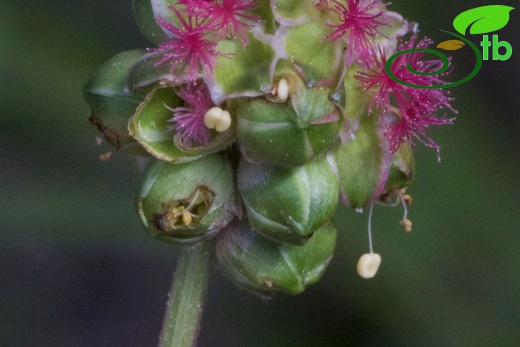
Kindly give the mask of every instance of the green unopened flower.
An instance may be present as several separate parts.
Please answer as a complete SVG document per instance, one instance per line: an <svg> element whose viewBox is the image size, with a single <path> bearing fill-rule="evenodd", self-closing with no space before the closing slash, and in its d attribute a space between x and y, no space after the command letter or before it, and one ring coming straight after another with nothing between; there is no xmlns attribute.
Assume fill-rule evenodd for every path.
<svg viewBox="0 0 520 347"><path fill-rule="evenodd" d="M340 115L339 110L330 99L331 89L327 87L318 87L308 88L297 74L293 72L287 72L279 75L273 91L265 97L251 99L241 98L237 109L238 123L237 131L242 153L249 161L269 163L288 167L300 165L322 153L335 142L340 123Z"/></svg>
<svg viewBox="0 0 520 347"><path fill-rule="evenodd" d="M257 292L281 292L291 294L300 294L310 285L316 283L323 274L332 257L336 239L336 229L332 222L317 230L304 246L300 246L284 244L268 240L244 224L234 225L218 239L217 250L217 256L220 263L225 272L233 281L249 290Z"/></svg>
<svg viewBox="0 0 520 347"><path fill-rule="evenodd" d="M300 245L306 242L317 229L329 222L335 212L338 200L338 183L334 172L324 157L322 157L297 167L285 168L264 164L250 163L245 160L241 160L237 174L238 186L247 215L251 227L270 239L277 241Z"/></svg>
<svg viewBox="0 0 520 347"><path fill-rule="evenodd" d="M362 117L361 121L353 139L345 143L339 143L334 149L329 157L337 171L339 179L341 199L345 205L354 208L361 208L371 204L381 193L387 178L390 165L391 155L388 149L388 142L381 131L378 127L379 118L375 115L368 117Z"/></svg>

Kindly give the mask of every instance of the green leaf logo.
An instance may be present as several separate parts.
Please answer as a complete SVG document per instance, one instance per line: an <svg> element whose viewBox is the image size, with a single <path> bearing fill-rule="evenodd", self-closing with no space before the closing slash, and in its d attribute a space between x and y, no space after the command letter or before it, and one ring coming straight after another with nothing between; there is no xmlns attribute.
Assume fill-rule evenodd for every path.
<svg viewBox="0 0 520 347"><path fill-rule="evenodd" d="M509 12L515 8L503 5L488 5L486 6L477 7L463 12L456 17L453 22L453 25L456 30L463 35L465 35L467 28L470 28L469 34L486 34L503 28L509 22Z"/></svg>

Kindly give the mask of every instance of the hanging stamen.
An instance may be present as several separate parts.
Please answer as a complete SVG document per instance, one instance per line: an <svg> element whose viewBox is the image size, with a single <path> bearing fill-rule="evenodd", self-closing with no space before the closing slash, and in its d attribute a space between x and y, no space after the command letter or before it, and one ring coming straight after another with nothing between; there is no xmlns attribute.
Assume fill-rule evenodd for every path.
<svg viewBox="0 0 520 347"><path fill-rule="evenodd" d="M357 271L360 276L367 279L374 277L377 272L381 262L381 257L378 253L373 253L372 234L371 226L372 222L372 214L374 203L370 207L368 221L368 229L369 247L370 253L363 254L360 258L357 264Z"/></svg>
<svg viewBox="0 0 520 347"><path fill-rule="evenodd" d="M406 232L411 232L412 228L412 221L407 218L408 211L408 207L412 202L412 197L408 194L404 194L406 188L399 190L388 191L384 193L380 196L379 201L375 201L378 205L394 207L400 204L403 206L404 211L402 221L401 219L400 224ZM397 197L395 202L390 203L391 195L396 195Z"/></svg>
<svg viewBox="0 0 520 347"><path fill-rule="evenodd" d="M404 214L402 219L400 223L403 227L406 232L411 232L412 228L412 224L411 220L407 219L408 208L407 207L411 202L411 196L407 194L403 194L403 192L399 190L399 199L401 202L404 210Z"/></svg>

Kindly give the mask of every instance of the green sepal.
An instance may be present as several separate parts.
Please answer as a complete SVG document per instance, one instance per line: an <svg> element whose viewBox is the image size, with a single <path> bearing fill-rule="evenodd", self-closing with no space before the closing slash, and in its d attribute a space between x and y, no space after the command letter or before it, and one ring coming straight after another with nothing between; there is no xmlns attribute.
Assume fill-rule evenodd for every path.
<svg viewBox="0 0 520 347"><path fill-rule="evenodd" d="M230 165L220 154L214 154L192 162L181 164L174 164L159 160L155 160L150 164L141 177L136 200L136 210L143 225L151 236L167 242L176 243L189 243L198 242L213 236L228 224L234 217L236 201L234 187L233 177ZM185 210L191 206L188 212L192 213L192 223L185 225L181 216L175 215ZM200 198L197 202L197 193Z"/></svg>
<svg viewBox="0 0 520 347"><path fill-rule="evenodd" d="M255 9L251 10L249 14L260 17L261 21L256 25L260 25L265 33L271 35L275 35L278 24L275 19L272 11L270 5L270 0L256 0L257 5Z"/></svg>
<svg viewBox="0 0 520 347"><path fill-rule="evenodd" d="M286 52L293 62L299 66L304 75L307 84L311 85L316 82L327 81L332 85L336 80L339 73L343 48L340 40L334 42L325 38L330 32L330 28L320 21L311 21L301 25L287 28L283 39Z"/></svg>
<svg viewBox="0 0 520 347"><path fill-rule="evenodd" d="M346 69L345 77L343 83L345 95L344 102L344 113L350 125L352 125L354 129L358 127L359 120L362 115L367 113L367 106L370 101L370 96L365 92L363 88L355 77L357 73L361 70L361 66L354 64Z"/></svg>
<svg viewBox="0 0 520 347"><path fill-rule="evenodd" d="M155 66L164 56L159 52L152 52L144 55L133 65L129 73L127 81L128 88L131 90L134 95L142 95L143 98L155 88L166 85L173 86L179 85L185 83L186 80L180 68L182 64L177 65L173 71L171 69L173 62L168 62L159 66Z"/></svg>
<svg viewBox="0 0 520 347"><path fill-rule="evenodd" d="M84 97L90 106L89 121L101 131L109 143L118 149L122 148L133 154L142 155L146 153L128 133L127 127L129 119L135 112L142 99L131 94L126 87L127 76L133 64L141 58L145 51L136 49L120 53L110 59L101 66L84 86L83 91Z"/></svg>
<svg viewBox="0 0 520 347"><path fill-rule="evenodd" d="M309 21L317 19L318 12L314 5L314 1L290 0L276 0L271 2L271 8L276 19L279 23L285 26L291 26L300 25Z"/></svg>
<svg viewBox="0 0 520 347"><path fill-rule="evenodd" d="M145 37L151 42L155 44L159 44L167 40L173 36L173 34L163 28L157 23L157 19L159 16L171 23L175 25L179 25L179 21L173 12L167 8L171 5L181 8L176 0L133 0L133 10L135 19L139 28Z"/></svg>
<svg viewBox="0 0 520 347"><path fill-rule="evenodd" d="M378 126L379 117L374 114L372 116L361 116L360 124L354 139L347 142L338 144L333 150L332 158L338 174L340 189L340 197L345 205L352 208L362 208L372 203L374 199L378 197L382 190L387 179L391 158L388 141Z"/></svg>
<svg viewBox="0 0 520 347"><path fill-rule="evenodd" d="M408 187L413 182L415 175L415 169L414 154L411 146L408 142L403 142L393 156L388 178L384 190L385 191L400 189Z"/></svg>
<svg viewBox="0 0 520 347"><path fill-rule="evenodd" d="M276 76L277 80L284 78L288 81L290 97L286 103L269 102L268 98L243 99L239 101L237 127L243 155L251 162L264 162L287 167L301 165L310 159L324 152L335 140L340 124L340 118L339 111L329 98L330 90L326 87L307 88L301 79L296 73Z"/></svg>
<svg viewBox="0 0 520 347"><path fill-rule="evenodd" d="M224 271L233 282L253 292L268 293L280 292L290 294L302 294L308 286L314 284L320 279L333 256L337 231L332 222L315 232L305 245L299 246L278 243L267 239L243 224L237 225L231 224L217 241L217 257Z"/></svg>
<svg viewBox="0 0 520 347"><path fill-rule="evenodd" d="M262 95L271 88L274 66L277 60L277 56L275 50L268 43L261 41L250 34L249 37L249 45L244 49L240 40L221 40L216 48L222 55L217 56L217 63L215 64L212 76L205 76L204 78L210 89L213 100L220 102L232 96L234 97L242 95L247 96L251 96ZM274 36L268 35L263 35L274 40Z"/></svg>
<svg viewBox="0 0 520 347"><path fill-rule="evenodd" d="M133 11L136 22L140 30L145 37L151 42L155 44L158 44L167 40L169 38L157 23L154 15L152 5L150 0L133 0Z"/></svg>
<svg viewBox="0 0 520 347"><path fill-rule="evenodd" d="M248 218L251 227L266 237L275 241L299 245L305 244L315 230L328 223L333 216L338 202L339 190L338 182L334 172L324 157L312 160L301 166L290 168L250 163L241 159L237 175L237 183Z"/></svg>
<svg viewBox="0 0 520 347"><path fill-rule="evenodd" d="M376 45L384 42L389 39L395 39L402 36L406 35L406 33L410 31L409 24L399 13L391 11L385 11L383 16L385 25L382 25L377 28L378 33L374 36L374 42Z"/></svg>
<svg viewBox="0 0 520 347"><path fill-rule="evenodd" d="M407 34L411 29L408 22L399 14L395 12L391 11L385 11L383 16L381 17L385 25L378 26L378 33L374 37L374 45L375 47L384 51L385 48L391 47L396 50L399 38Z"/></svg>
<svg viewBox="0 0 520 347"><path fill-rule="evenodd" d="M177 96L174 89L169 87L154 89L141 104L134 116L130 120L128 127L130 134L151 154L157 158L170 162L182 163L192 161L200 158L206 155L217 152L224 149L230 145L236 140L235 127L230 127L230 129L222 133L216 133L212 141L208 144L204 146L188 148L183 147L179 138L171 128L172 123L168 122L172 117L172 113L171 109L182 105L182 99Z"/></svg>

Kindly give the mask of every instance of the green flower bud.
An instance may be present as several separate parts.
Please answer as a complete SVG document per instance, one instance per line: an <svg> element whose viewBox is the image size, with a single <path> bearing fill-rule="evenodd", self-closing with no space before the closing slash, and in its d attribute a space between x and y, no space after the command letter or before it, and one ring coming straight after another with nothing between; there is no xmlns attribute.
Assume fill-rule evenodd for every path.
<svg viewBox="0 0 520 347"><path fill-rule="evenodd" d="M332 222L316 231L306 244L302 246L288 245L270 241L243 224L238 225L234 224L217 240L217 257L227 275L236 283L251 291L272 292L281 292L291 294L301 294L308 286L317 282L323 274L332 257L336 239L336 229Z"/></svg>
<svg viewBox="0 0 520 347"><path fill-rule="evenodd" d="M85 100L89 103L90 107L89 121L99 129L110 144L117 148L123 148L134 154L144 155L146 153L128 133L127 127L129 119L135 112L142 99L129 93L126 84L128 74L135 62L139 60L145 52L142 50L130 50L119 54L113 57L102 65L92 76L90 80L86 83L83 90Z"/></svg>
<svg viewBox="0 0 520 347"><path fill-rule="evenodd" d="M370 116L365 115L361 117L359 127L355 135L355 138L345 143L341 143L332 151L333 155L328 157L336 168L339 177L340 195L344 204L352 208L361 208L371 203L381 193L387 178L390 165L391 155L388 148L388 141L382 132L378 125L379 117L374 114Z"/></svg>
<svg viewBox="0 0 520 347"><path fill-rule="evenodd" d="M298 245L304 244L315 230L327 223L332 217L337 206L339 189L336 176L324 157L310 161L304 165L292 168L286 168L257 163L253 164L243 160L240 163L237 175L238 187L251 227L270 239L277 241Z"/></svg>
<svg viewBox="0 0 520 347"><path fill-rule="evenodd" d="M237 130L243 155L251 162L264 162L288 167L300 165L323 152L334 143L340 125L339 116L339 111L329 98L330 90L326 87L307 88L300 77L295 73L285 73L279 75L275 80L275 87L269 97L241 99L237 108L238 118ZM283 85L288 87L288 100L278 99L278 88ZM287 94L284 89L283 94Z"/></svg>
<svg viewBox="0 0 520 347"><path fill-rule="evenodd" d="M158 160L151 163L144 173L139 186L136 203L136 209L144 226L152 236L167 242L192 243L200 241L213 236L232 221L235 215L236 203L231 169L227 162L217 153L192 162L181 164L173 164Z"/></svg>

